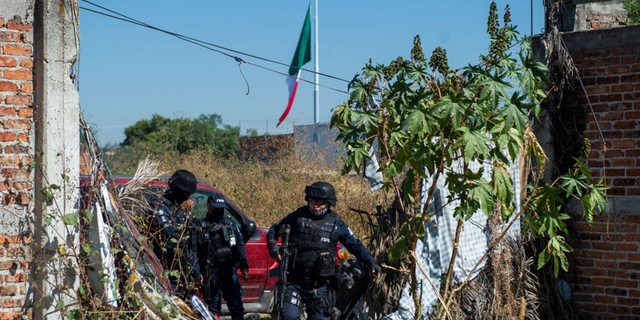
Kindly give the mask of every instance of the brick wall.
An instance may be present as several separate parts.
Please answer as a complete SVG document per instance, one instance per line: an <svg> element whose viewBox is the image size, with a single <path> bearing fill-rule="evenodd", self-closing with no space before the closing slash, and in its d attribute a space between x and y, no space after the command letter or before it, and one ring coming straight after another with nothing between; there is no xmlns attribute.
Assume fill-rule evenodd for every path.
<svg viewBox="0 0 640 320"><path fill-rule="evenodd" d="M0 19L0 221L0 319L19 319L31 316L31 311L24 307L27 291L27 277L29 265L27 257L30 239L15 225L24 220L33 195L33 184L29 171L29 164L33 159L32 145L34 125L32 104L33 98L33 27L31 23L23 23L20 18Z"/></svg>
<svg viewBox="0 0 640 320"><path fill-rule="evenodd" d="M588 163L596 177L606 177L606 183L612 187L608 193L610 202L605 215L597 218L594 227L590 228L584 220L577 216L574 226L580 241L575 241L575 263L577 278L573 285L575 306L579 311L582 319L640 319L640 26L584 32L567 33L563 37L579 70L594 111L591 113L581 87L577 86L577 109L584 111L585 130L581 134L592 141L592 150ZM608 149L604 150L597 123L604 137Z"/></svg>

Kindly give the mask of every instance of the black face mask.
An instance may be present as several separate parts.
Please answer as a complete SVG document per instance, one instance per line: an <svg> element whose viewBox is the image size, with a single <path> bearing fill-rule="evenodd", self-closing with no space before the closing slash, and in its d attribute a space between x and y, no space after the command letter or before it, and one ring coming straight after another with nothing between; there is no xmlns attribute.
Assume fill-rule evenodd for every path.
<svg viewBox="0 0 640 320"><path fill-rule="evenodd" d="M218 222L223 218L224 214L224 209L218 208L209 208L208 215L207 213L207 218L209 221Z"/></svg>
<svg viewBox="0 0 640 320"><path fill-rule="evenodd" d="M179 205L188 200L190 195L190 194L182 190L178 189L170 189L165 192L164 196L168 199L174 202Z"/></svg>

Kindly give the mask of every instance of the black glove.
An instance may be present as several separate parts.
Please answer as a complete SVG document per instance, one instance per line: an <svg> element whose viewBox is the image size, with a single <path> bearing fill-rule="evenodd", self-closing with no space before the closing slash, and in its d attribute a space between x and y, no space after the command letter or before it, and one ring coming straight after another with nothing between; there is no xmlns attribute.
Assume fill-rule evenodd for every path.
<svg viewBox="0 0 640 320"><path fill-rule="evenodd" d="M273 259L277 259L278 255L280 255L280 250L279 246L274 242L276 241L270 241L268 244L269 254Z"/></svg>
<svg viewBox="0 0 640 320"><path fill-rule="evenodd" d="M379 265L374 263L373 265L372 263L371 270L372 270L374 275L377 276L379 274L381 274L382 270L380 266Z"/></svg>

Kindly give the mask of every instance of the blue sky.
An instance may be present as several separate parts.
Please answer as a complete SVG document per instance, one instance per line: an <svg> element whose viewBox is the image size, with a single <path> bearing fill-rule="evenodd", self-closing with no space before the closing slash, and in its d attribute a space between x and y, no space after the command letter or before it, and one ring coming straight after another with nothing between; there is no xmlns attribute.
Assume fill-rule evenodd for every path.
<svg viewBox="0 0 640 320"><path fill-rule="evenodd" d="M124 138L124 128L155 113L170 117L196 117L201 114L217 113L230 125L240 125L243 133L250 127L271 134L292 132L293 125L313 123L313 85L301 82L295 102L287 120L277 130L275 126L286 105L287 87L283 76L244 64L242 69L249 83L250 93L246 95L247 87L236 62L232 59L179 40L171 36L84 11L80 11L81 55L79 72L81 107L88 121L97 127L100 144L121 142ZM320 72L350 80L370 60L385 64L399 56L408 57L416 34L421 36L425 55L429 56L434 47L440 46L447 50L450 67L457 68L478 61L478 56L487 49L486 20L491 0L425 0L419 1L334 0L319 2ZM225 1L203 0L174 1L162 0L95 0L94 2L152 25L230 48L290 64L309 2L289 0L269 1ZM531 1L496 1L501 17L506 4L511 6L512 18L522 34L531 34ZM320 121L329 122L332 108L348 99L346 94L320 88ZM540 33L543 27L543 7L540 1L533 1L533 33ZM320 83L346 91L346 83L322 77ZM249 58L242 58L286 73L288 68ZM303 78L313 81L313 74L303 73ZM95 8L81 0L81 7ZM313 61L304 66L313 70Z"/></svg>

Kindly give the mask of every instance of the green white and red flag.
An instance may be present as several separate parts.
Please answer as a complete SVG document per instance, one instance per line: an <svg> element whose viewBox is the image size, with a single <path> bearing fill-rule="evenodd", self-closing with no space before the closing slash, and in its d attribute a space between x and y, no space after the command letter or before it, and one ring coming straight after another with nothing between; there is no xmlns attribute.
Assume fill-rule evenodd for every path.
<svg viewBox="0 0 640 320"><path fill-rule="evenodd" d="M289 90L289 97L287 106L277 125L278 126L283 122L288 115L291 109L296 93L300 77L300 69L311 60L311 28L310 5L307 11L306 16L297 46L288 73L289 75L286 80Z"/></svg>

